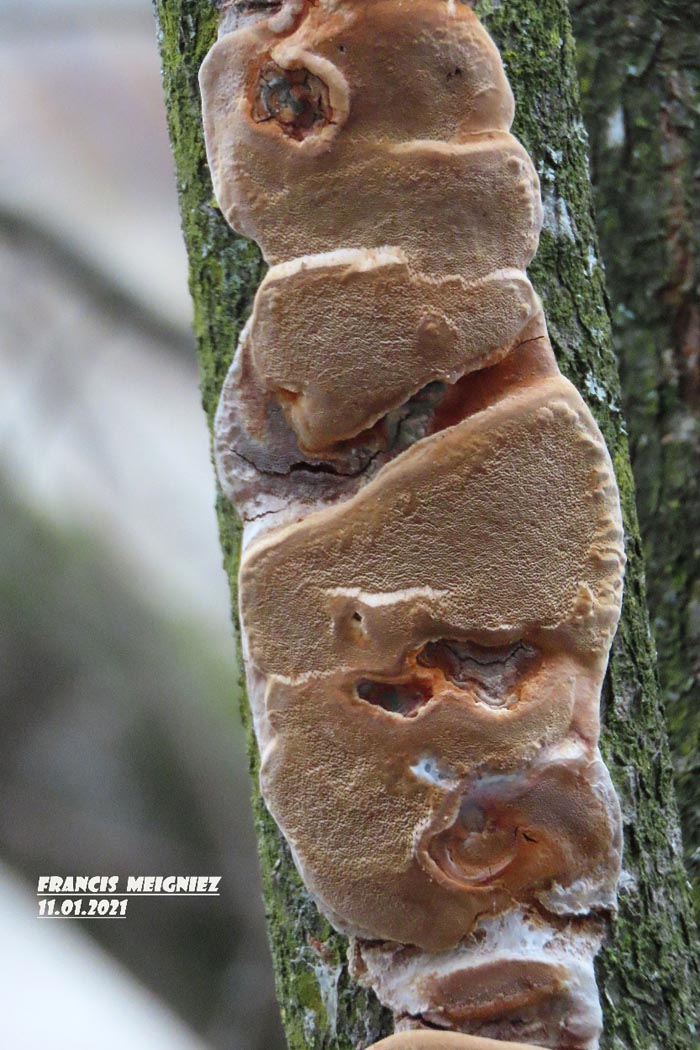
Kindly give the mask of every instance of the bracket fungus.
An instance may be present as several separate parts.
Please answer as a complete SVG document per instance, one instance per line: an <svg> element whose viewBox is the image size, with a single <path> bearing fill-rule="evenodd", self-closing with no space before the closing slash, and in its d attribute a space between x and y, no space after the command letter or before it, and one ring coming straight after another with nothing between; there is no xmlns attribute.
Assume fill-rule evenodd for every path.
<svg viewBox="0 0 700 1050"><path fill-rule="evenodd" d="M462 375L494 363L509 352L525 326L540 310L538 299L522 270L498 270L472 283L457 275L439 279L412 272L401 249L367 251L349 250L308 257L271 268L257 293L249 336L254 366L264 386L276 395L303 450L318 453L364 431L432 381L453 382Z"/></svg>
<svg viewBox="0 0 700 1050"><path fill-rule="evenodd" d="M240 614L249 694L261 756L261 788L311 895L336 928L352 936L352 971L394 1011L398 1033L376 1046L389 1050L525 1050L532 1044L560 1050L595 1050L602 1023L592 963L615 905L622 850L619 805L598 747L600 692L621 603L624 556L618 492L604 440L578 392L557 370L539 300L525 273L537 247L542 211L537 175L525 150L510 133L514 103L497 49L468 5L435 0L284 0L267 11L224 8L220 37L202 66L201 81L207 151L217 198L231 226L256 240L271 268L260 287L223 390L215 427L215 455L221 483L246 522L240 576Z"/></svg>

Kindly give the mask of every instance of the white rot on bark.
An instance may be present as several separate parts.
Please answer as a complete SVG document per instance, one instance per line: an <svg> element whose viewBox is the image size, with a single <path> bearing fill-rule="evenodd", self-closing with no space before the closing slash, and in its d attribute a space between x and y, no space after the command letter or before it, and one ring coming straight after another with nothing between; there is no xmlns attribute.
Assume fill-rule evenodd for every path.
<svg viewBox="0 0 700 1050"><path fill-rule="evenodd" d="M288 0L262 16L259 5L232 4L201 74L208 154L218 200L231 225L258 241L270 265L224 387L216 424L216 455L222 485L246 521L240 592L247 678L262 760L261 789L313 897L336 927L353 938L352 966L395 1013L397 1030L386 1050L488 1050L491 1038L567 1050L596 1048L601 1021L592 963L614 906L621 851L619 806L598 750L600 690L620 607L624 558L617 488L605 444L578 392L557 370L539 303L525 272L536 250L542 214L537 177L527 154L509 132L514 105L498 51L468 6L445 0Z"/></svg>

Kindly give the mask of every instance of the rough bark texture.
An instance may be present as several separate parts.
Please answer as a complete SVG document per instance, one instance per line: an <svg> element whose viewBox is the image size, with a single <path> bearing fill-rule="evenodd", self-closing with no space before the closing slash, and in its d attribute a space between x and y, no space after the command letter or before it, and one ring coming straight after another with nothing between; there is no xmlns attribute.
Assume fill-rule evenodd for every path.
<svg viewBox="0 0 700 1050"><path fill-rule="evenodd" d="M501 49L518 104L515 131L533 156L542 180L547 223L531 275L544 300L553 342L562 368L586 397L607 439L617 471L626 521L629 560L625 607L605 689L603 750L622 800L626 829L625 873L619 921L598 966L606 1023L605 1048L687 1050L696 1046L696 1005L700 992L686 876L683 868L671 765L655 675L628 447L620 406L619 382L598 256L568 10L565 0L489 0L476 6ZM230 233L213 202L200 125L197 70L216 33L216 14L208 0L155 0L170 124L190 268L204 407L210 422L240 328L262 270L256 248ZM353 985L345 967L345 944L316 913L301 885L285 845L262 804L256 786L254 795L264 887L280 1004L291 1050L363 1047L390 1031L390 1019L371 995ZM218 509L224 558L235 606L239 527L232 509L220 498ZM245 700L241 704L249 735L252 774L257 784L257 758Z"/></svg>
<svg viewBox="0 0 700 1050"><path fill-rule="evenodd" d="M688 869L694 884L696 912L700 916L700 182L700 52L696 37L697 7L688 1L652 4L630 0L613 5L597 0L579 0L574 9L585 118L589 132L599 231L613 311L613 339L620 362L624 405L629 427L639 515L648 569L649 601L677 781Z"/></svg>

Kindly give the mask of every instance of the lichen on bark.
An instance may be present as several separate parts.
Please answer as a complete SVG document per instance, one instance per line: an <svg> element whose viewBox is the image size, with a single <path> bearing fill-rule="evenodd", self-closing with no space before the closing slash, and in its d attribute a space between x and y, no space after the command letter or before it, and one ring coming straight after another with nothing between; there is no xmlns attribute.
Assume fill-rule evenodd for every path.
<svg viewBox="0 0 700 1050"><path fill-rule="evenodd" d="M606 1027L605 1050L692 1050L700 979L693 956L691 914L679 843L678 822L666 734L658 697L645 594L631 470L592 211L585 136L580 114L568 10L565 0L485 0L475 6L502 51L517 103L515 132L532 155L541 177L546 219L540 249L530 274L543 298L560 367L587 399L609 444L621 489L629 560L624 611L605 688L603 750L622 800L626 829L626 868L620 915L598 967ZM218 15L210 0L155 0L169 123L179 188L184 236L188 249L203 402L210 424L235 344L263 269L257 249L228 230L215 204L205 158L197 86L197 70L215 37ZM261 802L257 786L257 756L241 677L241 708L248 735L263 884L279 1000L291 1050L365 1047L391 1031L391 1019L372 994L354 985L345 967L345 942L321 919L301 884L283 840ZM234 611L240 528L232 509L220 495L217 506L225 568L229 576Z"/></svg>
<svg viewBox="0 0 700 1050"><path fill-rule="evenodd" d="M578 0L573 6L585 120L589 131L598 225L613 311L613 338L620 363L625 414L628 421L642 535L648 567L649 604L657 647L662 692L670 733L689 874L694 883L696 914L700 917L700 183L700 56L696 33L697 11L692 3L668 1L650 5L637 0L622 0L614 5L597 0Z"/></svg>

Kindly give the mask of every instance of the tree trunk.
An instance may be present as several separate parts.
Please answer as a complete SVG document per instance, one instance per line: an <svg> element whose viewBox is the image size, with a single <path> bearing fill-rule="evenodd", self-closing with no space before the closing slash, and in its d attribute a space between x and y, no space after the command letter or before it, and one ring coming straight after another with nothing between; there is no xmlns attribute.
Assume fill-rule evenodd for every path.
<svg viewBox="0 0 700 1050"><path fill-rule="evenodd" d="M659 670L675 766L688 869L693 880L697 915L700 911L700 188L700 60L695 32L696 10L688 1L650 5L633 0L612 5L594 0L578 0L574 12L585 117L589 133L599 229L613 311L613 338L620 362L625 413L629 423L641 529L648 567L650 612L659 654Z"/></svg>
<svg viewBox="0 0 700 1050"><path fill-rule="evenodd" d="M509 0L476 5L502 52L518 106L514 131L530 152L541 176L546 218L540 248L530 274L543 299L560 366L586 398L606 437L616 468L626 522L628 563L625 606L605 688L603 750L621 799L625 823L625 872L618 920L609 946L600 954L598 974L606 1021L605 1048L691 1050L700 982L694 961L691 916L665 728L659 701L647 613L631 471L592 212L584 132L579 110L572 38L566 0ZM170 126L190 268L204 408L211 422L237 337L262 271L257 250L228 230L214 202L204 153L197 82L198 68L215 37L217 16L209 0L155 0ZM248 733L263 881L274 964L283 1018L291 1050L365 1047L391 1030L390 1018L373 996L352 983L345 965L345 943L318 914L301 884L284 842L262 804L257 788L257 757L246 702L241 705ZM218 510L225 564L235 600L239 526L232 508L220 497Z"/></svg>

